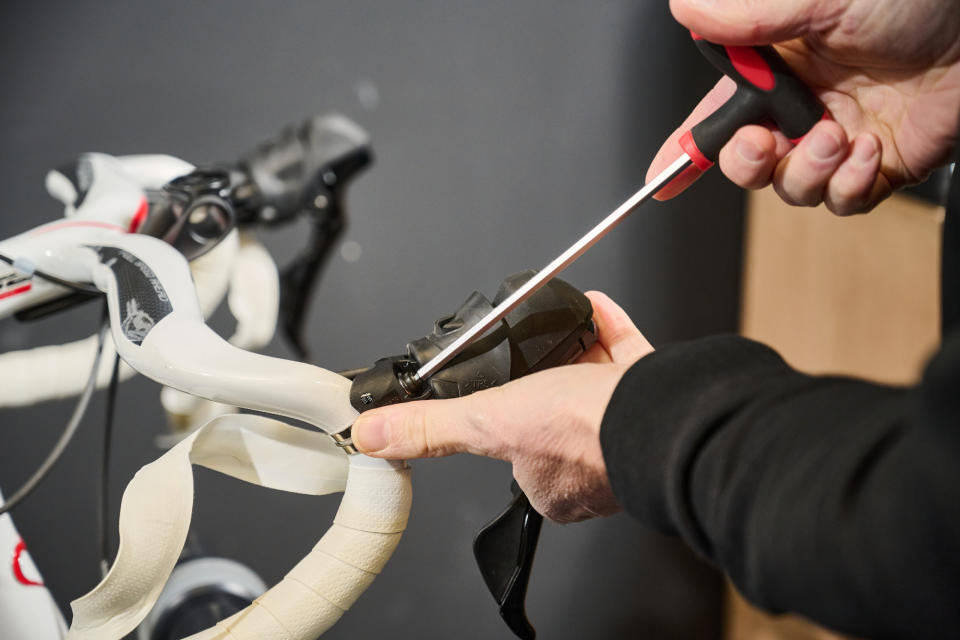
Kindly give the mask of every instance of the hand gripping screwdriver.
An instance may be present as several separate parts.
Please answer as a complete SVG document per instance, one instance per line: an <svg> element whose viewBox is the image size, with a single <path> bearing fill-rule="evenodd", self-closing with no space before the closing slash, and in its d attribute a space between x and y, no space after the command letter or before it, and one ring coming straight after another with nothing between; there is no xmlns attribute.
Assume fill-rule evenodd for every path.
<svg viewBox="0 0 960 640"><path fill-rule="evenodd" d="M414 373L405 375L399 382L413 395L423 382L442 368L474 341L493 327L517 306L577 259L637 208L674 181L684 181L709 169L716 161L722 148L743 125L773 122L787 138L796 143L821 120L829 117L824 106L793 73L772 46L723 46L708 42L695 33L691 33L697 47L714 66L736 82L737 89L733 96L716 111L684 134L679 141L683 151L680 157L614 211L541 270L516 291Z"/></svg>

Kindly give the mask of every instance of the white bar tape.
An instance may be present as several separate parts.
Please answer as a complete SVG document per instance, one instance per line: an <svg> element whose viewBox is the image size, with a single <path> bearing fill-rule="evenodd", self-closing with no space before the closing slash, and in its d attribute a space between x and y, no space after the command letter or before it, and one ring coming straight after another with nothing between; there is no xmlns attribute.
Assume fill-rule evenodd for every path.
<svg viewBox="0 0 960 640"><path fill-rule="evenodd" d="M0 408L26 406L41 402L78 396L88 380L97 349L97 336L90 337L70 343L9 352L0 355ZM97 377L97 388L104 388L109 382L116 351L111 338L104 343L104 351ZM121 381L132 377L136 372L125 363L121 363L119 375Z"/></svg>
<svg viewBox="0 0 960 640"><path fill-rule="evenodd" d="M0 355L0 408L26 406L41 402L78 396L85 386L97 349L97 335L73 342L9 352ZM238 235L233 231L210 252L191 263L191 272L196 285L201 308L205 317L209 317L224 298L239 249ZM111 339L104 344L104 352L97 378L97 388L105 388L109 382L116 350ZM120 381L125 381L134 375L136 371L121 361L119 372Z"/></svg>
<svg viewBox="0 0 960 640"><path fill-rule="evenodd" d="M376 577L390 557L406 527L411 501L409 470L406 464L346 455L326 435L290 426L278 421L254 415L230 415L216 418L136 474L123 495L120 517L120 547L113 568L96 588L71 604L74 614L68 640L118 640L135 628L151 609L179 557L190 523L193 493L191 462L268 488L317 495L344 490L345 495L333 525L308 555L285 578L246 609L190 639L312 640L334 624Z"/></svg>
<svg viewBox="0 0 960 640"><path fill-rule="evenodd" d="M276 264L268 251L251 233L240 233L240 246L236 261L230 273L231 277L228 298L229 309L237 322L235 332L228 342L244 350L257 350L266 346L273 338L276 331L280 294L279 276Z"/></svg>
<svg viewBox="0 0 960 640"><path fill-rule="evenodd" d="M233 230L211 250L190 263L190 271L193 278L201 308L204 317L209 318L226 296L233 272L236 267L240 249L239 234L237 230Z"/></svg>

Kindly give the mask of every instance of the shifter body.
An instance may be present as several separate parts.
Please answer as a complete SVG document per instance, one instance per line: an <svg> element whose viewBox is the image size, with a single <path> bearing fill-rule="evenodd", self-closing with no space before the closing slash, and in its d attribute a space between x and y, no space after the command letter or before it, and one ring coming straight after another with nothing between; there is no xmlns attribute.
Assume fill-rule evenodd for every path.
<svg viewBox="0 0 960 640"><path fill-rule="evenodd" d="M455 313L437 319L431 334L407 343L405 353L380 359L374 366L354 376L350 398L352 405L360 412L383 406L415 400L456 398L497 386L537 371L572 363L596 342L591 303L581 292L563 280L553 278L503 318L500 323L478 338L444 367L427 379L413 384L413 374L531 278L537 272L525 271L509 277L503 282L492 302L478 292L471 294ZM542 520L519 488L514 485L512 499L503 512L481 529L474 542L474 551L482 576L498 605L501 616L514 633L525 640L532 640L536 634L525 613L525 596Z"/></svg>

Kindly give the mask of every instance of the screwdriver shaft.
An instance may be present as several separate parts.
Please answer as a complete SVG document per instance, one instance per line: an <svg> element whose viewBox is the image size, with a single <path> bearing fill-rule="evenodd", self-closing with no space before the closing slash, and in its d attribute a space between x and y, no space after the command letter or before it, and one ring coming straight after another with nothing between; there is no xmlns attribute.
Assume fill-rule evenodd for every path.
<svg viewBox="0 0 960 640"><path fill-rule="evenodd" d="M456 340L418 369L412 382L417 383L430 377L445 365L476 339L489 330L520 304L577 259L623 220L628 215L680 174L692 163L687 153L683 155L566 250L533 276L516 291L498 305L482 319L468 329Z"/></svg>

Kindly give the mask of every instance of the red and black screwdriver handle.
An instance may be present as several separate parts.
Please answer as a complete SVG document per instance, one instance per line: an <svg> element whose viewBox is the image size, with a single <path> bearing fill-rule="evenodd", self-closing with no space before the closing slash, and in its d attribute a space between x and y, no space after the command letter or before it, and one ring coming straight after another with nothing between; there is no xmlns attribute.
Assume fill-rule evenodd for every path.
<svg viewBox="0 0 960 640"><path fill-rule="evenodd" d="M697 47L709 61L737 84L737 89L733 96L716 111L683 135L679 143L700 171L706 171L716 162L723 147L741 127L751 124L773 123L787 138L796 143L821 120L829 116L824 106L802 81L795 75L772 46L726 46L714 44L691 32Z"/></svg>

